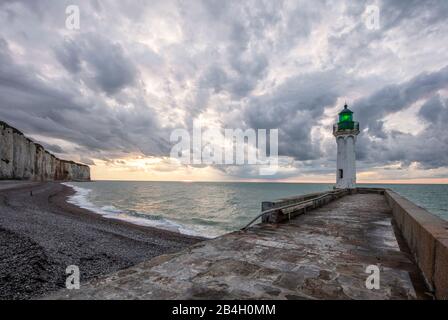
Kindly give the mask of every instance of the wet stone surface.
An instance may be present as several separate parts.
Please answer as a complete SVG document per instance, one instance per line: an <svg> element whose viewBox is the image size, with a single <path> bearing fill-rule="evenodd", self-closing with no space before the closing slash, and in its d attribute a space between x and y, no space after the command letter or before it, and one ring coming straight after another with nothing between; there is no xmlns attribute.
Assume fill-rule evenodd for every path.
<svg viewBox="0 0 448 320"><path fill-rule="evenodd" d="M421 297L421 293L415 291L410 275L419 278L418 270L406 253L400 250L391 222L390 210L383 196L374 194L358 194L345 197L281 225L257 225L245 232L236 232L214 239L202 242L178 253L160 256L148 261L82 285L80 290L71 291L65 290L47 297L51 299L416 299ZM380 266L380 290L370 290L366 288L366 267L373 264Z"/></svg>

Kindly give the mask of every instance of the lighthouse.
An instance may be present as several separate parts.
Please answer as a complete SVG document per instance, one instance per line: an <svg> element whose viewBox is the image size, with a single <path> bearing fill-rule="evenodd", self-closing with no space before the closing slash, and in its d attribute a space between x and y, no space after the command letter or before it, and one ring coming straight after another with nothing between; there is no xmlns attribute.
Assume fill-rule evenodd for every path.
<svg viewBox="0 0 448 320"><path fill-rule="evenodd" d="M353 112L348 107L346 103L343 110L339 114L339 121L333 127L333 135L335 136L337 145L337 160L336 183L336 189L352 189L356 187L356 163L355 148L357 135L359 134L359 123L354 121L353 120Z"/></svg>

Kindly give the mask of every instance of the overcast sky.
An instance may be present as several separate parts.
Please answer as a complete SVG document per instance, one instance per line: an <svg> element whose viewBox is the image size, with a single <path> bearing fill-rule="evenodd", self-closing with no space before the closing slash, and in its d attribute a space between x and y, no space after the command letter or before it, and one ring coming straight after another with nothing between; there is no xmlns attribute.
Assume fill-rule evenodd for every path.
<svg viewBox="0 0 448 320"><path fill-rule="evenodd" d="M92 166L93 179L189 180L251 180L263 178L251 166L181 166L173 164L168 157L172 145L169 140L172 130L180 128L191 129L194 119L209 127L230 128L279 129L279 149L282 167L271 179L286 181L334 181L336 146L331 128L346 100L363 130L357 142L358 181L448 182L448 1L374 1L226 1L218 0L198 1L86 0L80 1L46 0L30 1L0 0L0 119L16 127L60 157L84 162ZM66 27L66 6L76 4L80 11L80 28L72 30ZM368 9L372 5L379 7L379 28L372 26Z"/></svg>

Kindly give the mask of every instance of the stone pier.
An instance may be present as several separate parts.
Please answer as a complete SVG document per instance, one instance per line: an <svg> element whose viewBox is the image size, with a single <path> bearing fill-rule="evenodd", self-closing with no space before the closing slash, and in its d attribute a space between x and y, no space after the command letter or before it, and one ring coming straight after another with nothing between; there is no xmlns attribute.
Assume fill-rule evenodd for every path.
<svg viewBox="0 0 448 320"><path fill-rule="evenodd" d="M338 198L318 208L279 224L267 223L257 224L244 231L238 231L214 239L201 242L181 252L160 256L138 265L82 285L80 290L59 292L47 298L52 299L423 299L432 298L420 269L393 219L392 210L383 194L371 193L358 193ZM370 274L365 271L371 265L378 266L380 271L380 289L366 289L366 279Z"/></svg>

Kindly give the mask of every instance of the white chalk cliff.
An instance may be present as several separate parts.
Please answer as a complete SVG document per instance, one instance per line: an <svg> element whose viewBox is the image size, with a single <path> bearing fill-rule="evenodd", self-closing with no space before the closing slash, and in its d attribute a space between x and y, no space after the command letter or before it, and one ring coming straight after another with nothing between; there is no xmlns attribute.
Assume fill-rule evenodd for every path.
<svg viewBox="0 0 448 320"><path fill-rule="evenodd" d="M23 133L4 122L0 121L0 180L11 179L42 181L90 181L90 168L86 165L76 163L72 161L62 160L56 157L47 151L40 145L27 138Z"/></svg>

